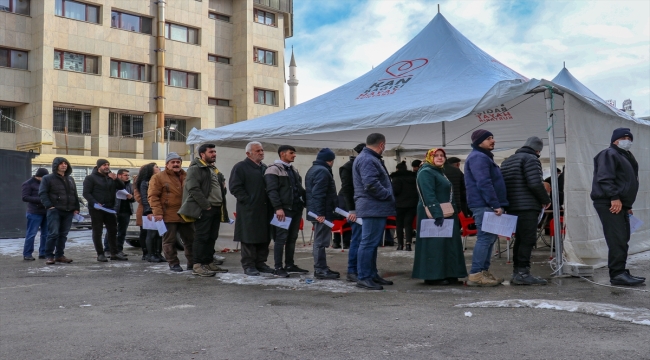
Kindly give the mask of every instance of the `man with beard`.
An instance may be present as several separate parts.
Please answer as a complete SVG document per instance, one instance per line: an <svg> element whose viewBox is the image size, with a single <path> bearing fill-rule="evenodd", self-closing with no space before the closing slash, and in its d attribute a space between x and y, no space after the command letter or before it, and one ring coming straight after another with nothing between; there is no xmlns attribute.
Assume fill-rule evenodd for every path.
<svg viewBox="0 0 650 360"><path fill-rule="evenodd" d="M104 262L108 261L104 253L102 239L103 227L106 226L107 238L111 254L111 260L115 260L124 261L129 260L123 255L118 253L118 248L116 243L117 227L117 219L116 214L95 208L95 204L101 206L105 209L112 210L115 206L115 198L116 190L121 190L125 188L123 181L118 178L110 169L110 163L105 159L99 159L91 174L86 177L83 184L83 197L88 201L88 209L91 217L92 231L92 237L97 255L97 261Z"/></svg>
<svg viewBox="0 0 650 360"><path fill-rule="evenodd" d="M241 262L246 275L253 276L259 276L261 272L272 274L275 270L266 264L269 253L270 235L270 223L272 216L272 207L267 195L266 186L264 176L267 167L262 161L264 157L264 150L262 144L258 142L251 142L246 145L246 159L236 164L232 169L229 184L231 192L237 200L234 240L241 243Z"/></svg>

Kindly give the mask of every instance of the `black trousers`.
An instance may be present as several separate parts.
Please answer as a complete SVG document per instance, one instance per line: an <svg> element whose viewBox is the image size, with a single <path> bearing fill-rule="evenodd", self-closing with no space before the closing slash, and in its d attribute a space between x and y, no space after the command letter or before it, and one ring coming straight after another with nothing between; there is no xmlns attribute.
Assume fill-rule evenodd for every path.
<svg viewBox="0 0 650 360"><path fill-rule="evenodd" d="M628 214L629 208L623 208L617 215L610 212L610 205L606 204L598 204L594 203L594 207L598 214L602 224L604 236L609 249L608 254L608 264L610 279L626 271L626 262L628 254L630 235L630 224Z"/></svg>
<svg viewBox="0 0 650 360"><path fill-rule="evenodd" d="M245 243L241 242L241 264L244 269L251 268L259 268L265 265L269 254L269 247L270 241L263 243L253 243L255 244Z"/></svg>
<svg viewBox="0 0 650 360"><path fill-rule="evenodd" d="M516 238L513 250L513 266L515 269L520 268L530 267L530 261L532 252L537 240L537 227L540 211L532 210L527 211L509 211L508 214L518 216L516 228Z"/></svg>
<svg viewBox="0 0 650 360"><path fill-rule="evenodd" d="M203 210L200 218L194 222L195 233L193 247L193 263L205 265L210 264L213 260L214 249L216 240L218 238L221 221L221 206L212 206L210 210Z"/></svg>
<svg viewBox="0 0 650 360"><path fill-rule="evenodd" d="M123 248L125 241L126 233L128 229L129 223L131 218L131 214L121 213L117 213L117 234L116 239L117 249L117 253L123 252ZM107 236L104 236L104 251L106 252L110 251L110 245L109 247Z"/></svg>
<svg viewBox="0 0 650 360"><path fill-rule="evenodd" d="M406 240L406 244L411 244L413 235L413 221L417 214L417 208L396 208L396 228L398 243L400 245L404 245L404 240Z"/></svg>
<svg viewBox="0 0 650 360"><path fill-rule="evenodd" d="M290 217L292 220L288 229L284 229L274 226L273 225L274 237L274 263L276 269L283 267L283 254L284 256L284 262L287 267L295 265L294 261L294 257L296 242L298 237L299 227L302 215L302 208L298 211L292 210L284 210L285 216Z"/></svg>
<svg viewBox="0 0 650 360"><path fill-rule="evenodd" d="M89 207L89 213L91 218L92 232L92 237L95 249L97 254L100 255L104 254L102 238L103 229L105 225L107 233L106 236L110 251L111 256L115 255L119 252L118 250L116 238L117 232L117 219L116 214L112 214L107 212Z"/></svg>

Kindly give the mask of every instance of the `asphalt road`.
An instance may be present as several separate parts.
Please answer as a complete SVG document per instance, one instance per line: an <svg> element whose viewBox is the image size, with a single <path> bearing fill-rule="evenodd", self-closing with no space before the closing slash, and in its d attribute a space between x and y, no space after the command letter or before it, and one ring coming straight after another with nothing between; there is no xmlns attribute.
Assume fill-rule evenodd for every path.
<svg viewBox="0 0 650 360"><path fill-rule="evenodd" d="M461 308L454 305L490 300L537 299L568 301L607 304L638 310L637 321L650 313L650 293L601 287L576 278L552 279L549 286L523 287L504 285L494 288L470 288L462 285L441 287L429 286L410 278L412 259L409 254L389 248L380 249L379 266L384 276L397 283L379 292L362 291L343 281L317 281L307 285L295 275L290 279L253 279L245 276L239 264L239 253L227 253L225 265L231 272L221 278L197 278L186 272L177 275L169 272L165 264L150 264L139 260L139 249L129 248L130 262L100 263L95 261L92 248L82 233L65 254L75 261L67 265L46 266L43 260L28 262L6 250L0 257L0 357L7 359L424 359L650 359L650 327L583 313L531 308ZM346 253L331 249L328 254L331 268L345 273ZM551 272L543 260L548 257L548 248L535 254L534 272L547 275ZM650 256L642 256L630 267L636 274L650 274ZM299 245L296 257L299 266L312 269L309 248ZM511 271L504 257L494 260L494 272L505 277ZM606 269L598 269L593 280L603 283L608 279ZM234 247L226 238L218 243L218 247ZM465 256L470 261L471 249Z"/></svg>

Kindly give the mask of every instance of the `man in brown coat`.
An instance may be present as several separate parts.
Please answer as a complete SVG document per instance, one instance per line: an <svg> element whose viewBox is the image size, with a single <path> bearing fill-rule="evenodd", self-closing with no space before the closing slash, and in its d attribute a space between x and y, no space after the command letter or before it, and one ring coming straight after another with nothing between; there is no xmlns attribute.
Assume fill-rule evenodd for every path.
<svg viewBox="0 0 650 360"><path fill-rule="evenodd" d="M180 234L184 244L184 251L187 262L187 270L192 270L193 266L192 260L193 256L193 251L192 247L194 238L194 228L193 223L187 223L177 214L182 204L183 187L186 176L186 172L181 168L182 160L180 156L174 152L170 152L166 158L166 166L165 170L153 176L149 183L148 200L153 212L153 219L156 221L164 221L167 230L163 236L163 252L171 270L177 272L182 272L183 270L180 264L175 246L177 233Z"/></svg>

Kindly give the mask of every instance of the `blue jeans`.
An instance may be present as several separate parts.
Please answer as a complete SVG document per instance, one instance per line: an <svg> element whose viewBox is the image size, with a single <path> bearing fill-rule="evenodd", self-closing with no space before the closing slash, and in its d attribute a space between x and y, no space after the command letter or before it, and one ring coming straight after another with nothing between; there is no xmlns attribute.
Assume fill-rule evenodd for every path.
<svg viewBox="0 0 650 360"><path fill-rule="evenodd" d="M48 232L47 229L47 218L45 214L34 214L26 213L27 222L27 226L24 247L23 253L23 257L27 257L32 256L34 249L34 243L36 235L40 227L41 232L39 250L39 256L45 256L45 249Z"/></svg>
<svg viewBox="0 0 650 360"><path fill-rule="evenodd" d="M358 251L361 239L362 233L362 226L355 222L350 223L351 227L351 238L349 247L348 266L348 274L357 274L357 267Z"/></svg>
<svg viewBox="0 0 650 360"><path fill-rule="evenodd" d="M358 280L372 279L378 276L376 261L377 261L377 249L381 242L384 235L384 230L386 223L386 217L367 217L362 218L363 224L362 226L361 237L357 254L357 268Z"/></svg>
<svg viewBox="0 0 650 360"><path fill-rule="evenodd" d="M64 211L56 209L49 209L47 212L47 222L48 234L45 249L45 254L46 258L58 258L64 255L65 244L67 240L67 236L71 227L74 213L73 211Z"/></svg>
<svg viewBox="0 0 650 360"><path fill-rule="evenodd" d="M469 209L472 211L478 233L476 243L474 247L470 274L474 274L489 269L494 244L498 239L498 235L484 232L481 230L484 213L495 211L491 208L487 207L482 207L480 208L475 208Z"/></svg>

